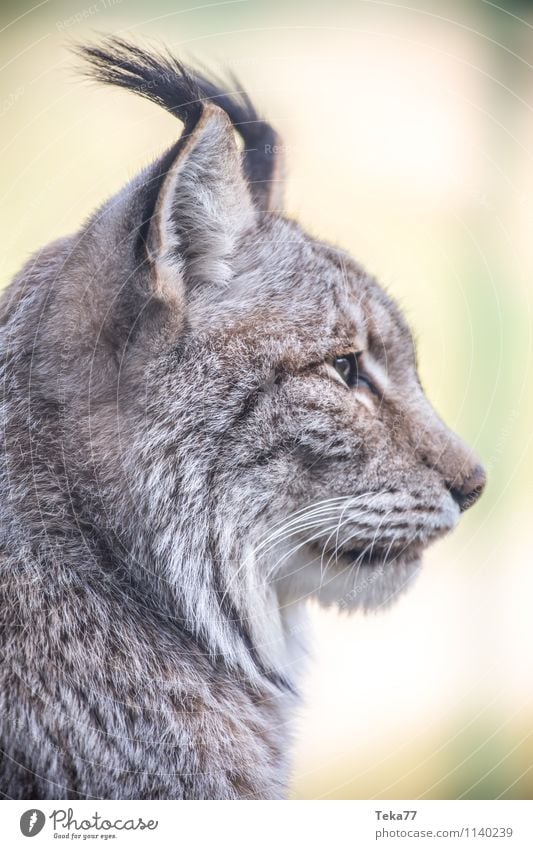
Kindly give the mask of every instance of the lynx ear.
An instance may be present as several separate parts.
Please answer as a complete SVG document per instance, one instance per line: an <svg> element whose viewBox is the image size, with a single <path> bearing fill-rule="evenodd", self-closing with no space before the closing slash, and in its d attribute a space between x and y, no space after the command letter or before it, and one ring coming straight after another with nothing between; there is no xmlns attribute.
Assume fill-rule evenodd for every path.
<svg viewBox="0 0 533 849"><path fill-rule="evenodd" d="M230 280L232 272L231 261L240 235L254 224L255 216L253 203L244 175L231 121L223 110L208 102L203 107L198 121L190 133L184 136L177 153L160 187L149 226L146 240L148 256L160 285L168 285L168 277L180 276L187 287L206 281L222 286Z"/></svg>

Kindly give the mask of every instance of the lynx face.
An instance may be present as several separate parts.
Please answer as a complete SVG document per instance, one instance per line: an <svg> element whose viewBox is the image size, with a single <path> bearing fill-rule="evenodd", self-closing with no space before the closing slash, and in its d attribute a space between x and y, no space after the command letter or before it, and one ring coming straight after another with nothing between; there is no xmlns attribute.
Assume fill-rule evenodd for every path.
<svg viewBox="0 0 533 849"><path fill-rule="evenodd" d="M158 410L168 406L168 398L187 398L188 417L199 424L189 458L191 472L207 459L209 469L208 508L222 538L230 531L245 541L245 554L235 558L241 573L254 566L276 586L284 604L316 595L320 601L350 608L388 603L409 583L425 546L455 526L461 511L476 500L484 484L484 474L469 450L442 424L428 402L418 381L413 340L400 312L375 281L342 252L309 239L297 226L278 217L268 217L242 237L235 253L234 276L228 289L192 293L189 305L190 331L181 342L180 359L162 361L168 379L164 396L152 401ZM176 415L176 454L181 443L180 415ZM151 388L162 384L150 367L148 381ZM238 583L229 570L229 585Z"/></svg>
<svg viewBox="0 0 533 849"><path fill-rule="evenodd" d="M152 56L115 38L108 47L83 50L98 79L128 88L163 105L185 122L185 130L178 143L114 197L75 235L42 251L19 276L2 308L8 343L20 354L21 386L29 386L41 429L32 437L33 487L39 500L39 519L90 529L108 562L126 562L130 579L166 609L216 657L253 674L285 675L288 662L287 617L309 597L345 608L377 606L393 599L417 571L422 549L456 524L460 513L476 500L484 487L485 475L474 455L441 422L424 395L417 376L413 341L399 310L378 285L347 254L312 239L280 212L281 169L274 130L258 119L246 95L230 96L203 78L192 78L176 61ZM235 145L235 127L244 139L244 153ZM60 457L52 474L50 456Z"/></svg>

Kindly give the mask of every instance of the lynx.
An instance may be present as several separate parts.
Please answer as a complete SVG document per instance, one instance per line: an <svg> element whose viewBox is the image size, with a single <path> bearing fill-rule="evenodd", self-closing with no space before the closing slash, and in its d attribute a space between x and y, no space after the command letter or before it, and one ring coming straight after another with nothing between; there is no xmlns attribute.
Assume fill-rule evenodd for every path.
<svg viewBox="0 0 533 849"><path fill-rule="evenodd" d="M483 469L468 448L443 425L424 395L417 374L413 340L400 311L374 279L344 251L314 239L282 214L283 146L275 131L257 114L247 95L187 69L170 55L153 53L118 38L80 49L92 78L131 90L170 111L184 126L178 142L101 207L79 231L39 250L6 289L1 304L2 427L1 688L0 792L15 799L271 799L287 795L291 736L306 655L307 600L346 610L386 607L413 582L425 547L455 526L461 512L476 501L486 482Z"/></svg>

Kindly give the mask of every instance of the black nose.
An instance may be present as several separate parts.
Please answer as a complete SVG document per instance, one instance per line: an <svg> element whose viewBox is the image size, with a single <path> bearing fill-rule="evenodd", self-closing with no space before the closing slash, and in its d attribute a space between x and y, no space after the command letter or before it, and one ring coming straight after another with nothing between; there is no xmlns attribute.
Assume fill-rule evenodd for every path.
<svg viewBox="0 0 533 849"><path fill-rule="evenodd" d="M455 479L449 486L450 493L460 508L462 512L466 510L476 502L482 493L486 483L486 473L481 465L477 465L467 477L459 482Z"/></svg>

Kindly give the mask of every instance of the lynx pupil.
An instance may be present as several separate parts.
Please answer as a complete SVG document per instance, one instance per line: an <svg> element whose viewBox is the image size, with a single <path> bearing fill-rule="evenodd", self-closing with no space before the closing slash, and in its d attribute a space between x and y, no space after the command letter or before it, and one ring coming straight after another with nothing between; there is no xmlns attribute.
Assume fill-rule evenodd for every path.
<svg viewBox="0 0 533 849"><path fill-rule="evenodd" d="M356 356L352 353L334 359L334 367L340 376L349 387L353 387L357 385L358 381L358 369Z"/></svg>

